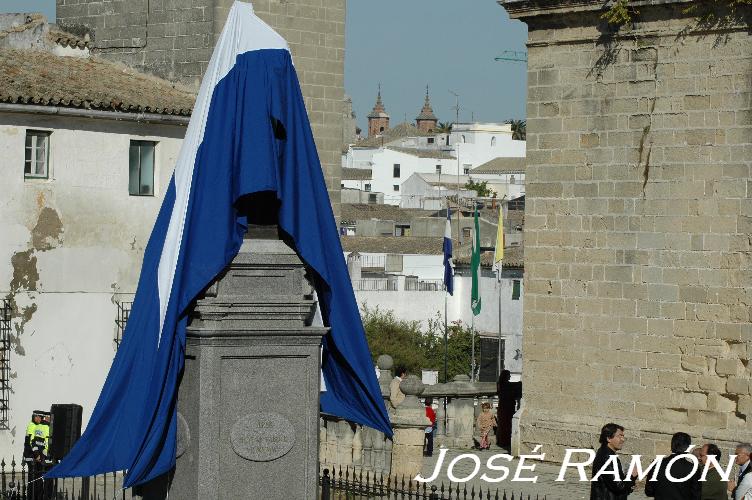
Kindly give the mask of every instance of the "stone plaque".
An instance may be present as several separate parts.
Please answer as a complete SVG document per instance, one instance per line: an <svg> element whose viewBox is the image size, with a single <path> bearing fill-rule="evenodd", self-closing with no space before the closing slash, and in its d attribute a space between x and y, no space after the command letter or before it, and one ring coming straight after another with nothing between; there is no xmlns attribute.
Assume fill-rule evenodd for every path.
<svg viewBox="0 0 752 500"><path fill-rule="evenodd" d="M294 429L290 421L281 414L270 412L249 414L238 419L232 427L230 434L231 445L236 454L248 460L260 462L275 460L285 455L292 447L295 440Z"/></svg>

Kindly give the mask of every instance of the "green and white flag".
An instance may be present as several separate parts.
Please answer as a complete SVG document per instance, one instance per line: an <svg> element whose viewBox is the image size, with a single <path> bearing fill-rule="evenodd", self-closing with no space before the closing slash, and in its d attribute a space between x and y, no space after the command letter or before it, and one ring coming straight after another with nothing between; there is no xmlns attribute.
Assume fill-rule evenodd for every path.
<svg viewBox="0 0 752 500"><path fill-rule="evenodd" d="M481 311L481 298L479 289L480 259L480 233L477 206L474 213L474 234L472 244L471 269L472 275L471 304L473 315L478 315Z"/></svg>

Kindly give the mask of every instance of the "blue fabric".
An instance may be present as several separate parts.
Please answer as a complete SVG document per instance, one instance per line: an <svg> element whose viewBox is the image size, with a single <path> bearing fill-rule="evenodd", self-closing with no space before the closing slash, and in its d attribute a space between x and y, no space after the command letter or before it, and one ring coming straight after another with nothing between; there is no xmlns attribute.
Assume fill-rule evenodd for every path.
<svg viewBox="0 0 752 500"><path fill-rule="evenodd" d="M300 258L313 269L324 324L332 328L323 341L322 367L327 391L321 394L322 411L393 434L379 387L344 259L329 199L294 67L287 50L271 49L248 52L238 56L234 68L219 82L213 93L204 136L196 158L184 233L161 339L158 343L159 315L156 273L175 196L175 186L171 183L145 253L138 289L122 342L86 430L67 457L46 475L50 477L83 476L118 470L127 470L124 487L140 484L170 470L175 465L177 388L184 361L186 315L194 298L237 256L247 225L234 206L243 195L264 191L274 191L280 202L278 217L280 228L291 236ZM283 125L287 139L276 139L272 125L272 117Z"/></svg>
<svg viewBox="0 0 752 500"><path fill-rule="evenodd" d="M453 283L454 274L452 262L452 250L451 227L451 213L447 208L447 217L444 240L443 241L443 250L444 258L443 256L444 272L444 284L447 292L453 296Z"/></svg>

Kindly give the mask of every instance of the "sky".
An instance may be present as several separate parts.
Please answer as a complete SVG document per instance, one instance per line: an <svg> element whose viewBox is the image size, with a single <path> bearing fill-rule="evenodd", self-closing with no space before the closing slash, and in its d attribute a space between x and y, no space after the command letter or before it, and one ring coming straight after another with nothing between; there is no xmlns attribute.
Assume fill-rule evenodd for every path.
<svg viewBox="0 0 752 500"><path fill-rule="evenodd" d="M459 94L460 122L476 121L493 122L525 118L526 84L526 64L518 62L501 62L493 59L504 51L524 51L527 34L526 24L511 20L505 10L494 0L347 0L345 75L345 90L352 98L359 126L367 131L367 116L376 101L377 85L381 83L383 101L393 125L406 120L412 122L424 104L425 86L429 85L432 107L438 118L445 122L454 122L456 98L450 91ZM0 0L0 12L40 11L54 20L55 0Z"/></svg>

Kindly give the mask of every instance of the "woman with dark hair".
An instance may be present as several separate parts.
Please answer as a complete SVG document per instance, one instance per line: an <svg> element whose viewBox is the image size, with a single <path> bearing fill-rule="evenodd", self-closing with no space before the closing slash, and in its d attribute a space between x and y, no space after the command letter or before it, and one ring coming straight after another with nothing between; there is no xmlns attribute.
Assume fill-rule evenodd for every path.
<svg viewBox="0 0 752 500"><path fill-rule="evenodd" d="M502 370L497 383L498 406L497 411L497 432L496 437L497 445L508 450L511 448L512 423L512 419L522 396L521 382L511 382L511 372L508 370Z"/></svg>
<svg viewBox="0 0 752 500"><path fill-rule="evenodd" d="M591 484L590 500L626 500L629 494L633 491L635 484L635 475L630 479L625 478L621 462L617 456L616 463L619 474L619 479L615 478L611 472L614 467L608 466L604 474L599 475L599 471L604 467L611 456L616 454L623 446L625 440L624 427L614 423L608 423L602 427L599 439L600 447L597 452L592 465L593 477Z"/></svg>

